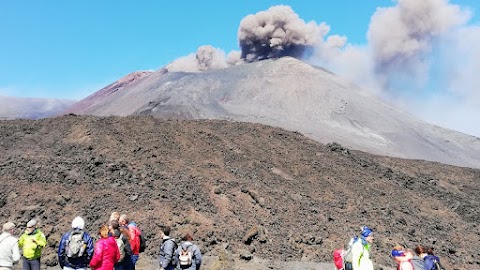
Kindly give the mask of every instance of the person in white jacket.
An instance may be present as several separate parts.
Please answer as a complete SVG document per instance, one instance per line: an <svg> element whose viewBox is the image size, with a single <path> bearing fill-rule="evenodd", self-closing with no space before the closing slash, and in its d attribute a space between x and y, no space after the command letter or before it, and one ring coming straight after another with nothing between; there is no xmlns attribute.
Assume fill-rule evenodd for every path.
<svg viewBox="0 0 480 270"><path fill-rule="evenodd" d="M21 257L18 244L18 239L15 237L13 235L15 228L15 224L12 222L8 222L3 225L2 233L0 235L0 270L11 270L14 264L18 262Z"/></svg>
<svg viewBox="0 0 480 270"><path fill-rule="evenodd" d="M370 253L371 245L374 239L373 234L371 229L363 225L361 235L356 242L352 245L352 262L353 270L374 270L373 263L370 258Z"/></svg>

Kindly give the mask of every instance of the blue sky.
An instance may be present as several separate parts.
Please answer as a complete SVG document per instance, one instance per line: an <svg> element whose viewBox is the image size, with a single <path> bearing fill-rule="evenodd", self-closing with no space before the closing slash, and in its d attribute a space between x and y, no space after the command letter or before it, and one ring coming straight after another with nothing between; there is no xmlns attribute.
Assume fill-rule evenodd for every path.
<svg viewBox="0 0 480 270"><path fill-rule="evenodd" d="M136 70L157 69L180 57L196 51L199 46L211 45L227 52L238 49L237 32L241 19L249 14L253 14L279 4L290 5L304 21L326 22L331 28L331 34L346 35L350 43L361 44L366 42L366 33L371 16L379 6L392 6L392 2L388 0L370 0L366 1L350 0L322 1L267 1L249 0L227 1L78 1L51 0L47 1L0 1L0 94L19 97L82 98L121 77Z"/></svg>

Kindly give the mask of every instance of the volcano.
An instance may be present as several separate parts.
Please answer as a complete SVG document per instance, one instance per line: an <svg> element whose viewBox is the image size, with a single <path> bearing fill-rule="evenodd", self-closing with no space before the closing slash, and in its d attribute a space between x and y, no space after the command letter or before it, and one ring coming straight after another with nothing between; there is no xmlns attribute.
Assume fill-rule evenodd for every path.
<svg viewBox="0 0 480 270"><path fill-rule="evenodd" d="M87 98L90 106L73 106L68 113L102 116L152 115L163 119L219 119L264 124L302 133L308 137L323 143L337 142L347 147L375 154L404 158L434 161L453 165L480 168L480 139L472 136L426 123L383 102L371 93L324 69L312 66L291 57L285 57L232 66L227 68L200 72L169 72L165 67L153 73L143 73L135 76L135 80L125 78L103 89ZM122 84L121 91L106 91L112 86L124 81L129 81ZM98 94L108 92L108 95Z"/></svg>

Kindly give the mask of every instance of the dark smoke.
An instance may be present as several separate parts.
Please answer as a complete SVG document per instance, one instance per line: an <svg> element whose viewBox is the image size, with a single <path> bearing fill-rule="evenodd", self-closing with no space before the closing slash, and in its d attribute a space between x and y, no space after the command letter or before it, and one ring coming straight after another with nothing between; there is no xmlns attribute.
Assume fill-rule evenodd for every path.
<svg viewBox="0 0 480 270"><path fill-rule="evenodd" d="M239 45L241 49L241 58L248 62L271 58L276 58L284 56L291 56L297 58L302 58L307 50L313 47L321 35L322 28L314 22L305 23L289 6L274 6L265 11L261 11L254 15L249 15L242 20L238 32Z"/></svg>

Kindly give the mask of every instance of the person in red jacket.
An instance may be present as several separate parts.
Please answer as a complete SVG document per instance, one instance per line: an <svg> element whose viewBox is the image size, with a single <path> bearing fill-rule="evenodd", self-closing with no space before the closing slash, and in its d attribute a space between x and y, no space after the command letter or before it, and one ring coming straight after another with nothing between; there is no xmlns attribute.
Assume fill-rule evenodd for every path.
<svg viewBox="0 0 480 270"><path fill-rule="evenodd" d="M119 219L119 224L123 227L127 228L129 232L129 239L130 245L132 252L131 258L132 258L133 265L135 265L139 258L140 248L140 236L141 232L139 228L137 226L135 222L131 221L130 220L126 214L122 214Z"/></svg>
<svg viewBox="0 0 480 270"><path fill-rule="evenodd" d="M120 253L115 239L113 236L109 236L109 231L108 226L102 225L99 230L99 234L101 238L96 242L93 257L90 263L90 267L95 270L113 270L115 265L120 258Z"/></svg>

